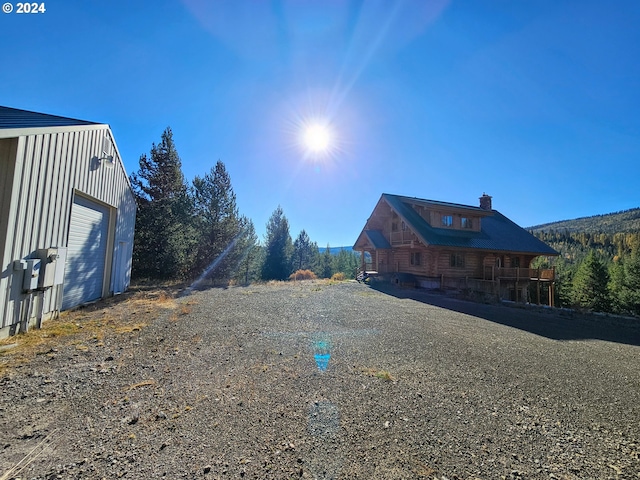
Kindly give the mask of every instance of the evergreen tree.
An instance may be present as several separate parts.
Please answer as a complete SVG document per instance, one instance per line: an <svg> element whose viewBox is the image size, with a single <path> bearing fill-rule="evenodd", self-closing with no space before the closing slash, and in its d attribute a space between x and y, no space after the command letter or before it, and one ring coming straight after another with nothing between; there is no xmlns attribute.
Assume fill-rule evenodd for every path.
<svg viewBox="0 0 640 480"><path fill-rule="evenodd" d="M640 253L636 247L633 254L628 258L626 260L624 264L624 279L623 288L621 292L621 302L624 310L627 312L640 315Z"/></svg>
<svg viewBox="0 0 640 480"><path fill-rule="evenodd" d="M322 259L317 242L313 241L311 245L311 249L312 253L310 263L312 271L316 274L317 277L322 278Z"/></svg>
<svg viewBox="0 0 640 480"><path fill-rule="evenodd" d="M238 267L235 278L246 285L252 281L258 279L260 275L261 255L261 249L259 245L253 222L245 217L241 217L240 221L242 233L238 240L236 248L240 256Z"/></svg>
<svg viewBox="0 0 640 480"><path fill-rule="evenodd" d="M333 271L333 257L331 254L329 243L324 252L321 257L321 278L331 278Z"/></svg>
<svg viewBox="0 0 640 480"><path fill-rule="evenodd" d="M627 310L624 301L625 273L624 264L622 258L616 256L609 269L609 282L608 287L612 311L616 313L623 313Z"/></svg>
<svg viewBox="0 0 640 480"><path fill-rule="evenodd" d="M573 280L572 299L574 305L591 310L598 311L609 311L610 307L610 301L607 286L609 280L607 271L605 267L592 250L580 265Z"/></svg>
<svg viewBox="0 0 640 480"><path fill-rule="evenodd" d="M191 265L190 254L195 242L194 230L191 223L192 207L181 167L181 161L174 143L171 129L167 128L163 133L159 145L152 144L150 155L143 154L139 161L139 171L130 177L138 208L136 223L133 258L133 276L163 279L183 277L187 274Z"/></svg>
<svg viewBox="0 0 640 480"><path fill-rule="evenodd" d="M293 258L293 270L301 270L312 269L312 263L314 252L312 243L306 231L303 229L295 240L293 245L294 249Z"/></svg>
<svg viewBox="0 0 640 480"><path fill-rule="evenodd" d="M194 274L199 275L205 272L207 278L214 278L228 281L237 266L240 259L240 253L236 245L243 229L236 204L236 196L233 190L230 178L222 161L218 161L211 171L203 177L196 176L193 181L193 198L198 237L198 244L195 257Z"/></svg>
<svg viewBox="0 0 640 480"><path fill-rule="evenodd" d="M265 256L262 268L262 280L282 280L287 279L291 271L291 259L293 251L293 245L290 234L288 221L280 205L271 216L267 224L267 229L265 241Z"/></svg>
<svg viewBox="0 0 640 480"><path fill-rule="evenodd" d="M352 251L348 251L342 248L334 260L334 271L343 273L349 278L355 278L357 272L358 264L358 257L356 253Z"/></svg>
<svg viewBox="0 0 640 480"><path fill-rule="evenodd" d="M563 259L561 259L556 262L556 288L555 290L556 294L555 305L562 307L571 307L573 300L573 281L577 267Z"/></svg>

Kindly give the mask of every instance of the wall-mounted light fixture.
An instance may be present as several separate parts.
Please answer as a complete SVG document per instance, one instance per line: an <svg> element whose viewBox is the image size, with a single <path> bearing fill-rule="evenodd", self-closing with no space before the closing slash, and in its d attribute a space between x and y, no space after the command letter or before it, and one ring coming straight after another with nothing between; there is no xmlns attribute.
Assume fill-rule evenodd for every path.
<svg viewBox="0 0 640 480"><path fill-rule="evenodd" d="M109 168L113 168L115 163L114 160L114 156L112 155L107 155L107 153L103 151L103 152L102 156L97 160L99 161L101 165L104 165Z"/></svg>

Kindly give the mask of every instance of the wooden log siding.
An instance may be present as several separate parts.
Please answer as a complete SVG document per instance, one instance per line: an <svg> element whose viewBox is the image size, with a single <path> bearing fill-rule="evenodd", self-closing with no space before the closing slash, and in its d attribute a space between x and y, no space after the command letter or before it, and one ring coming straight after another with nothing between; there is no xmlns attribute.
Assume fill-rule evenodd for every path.
<svg viewBox="0 0 640 480"><path fill-rule="evenodd" d="M388 271L410 273L423 276L437 276L433 258L432 252L425 247L421 245L413 248L402 248L394 249L392 257L393 265L393 269ZM420 265L411 265L411 253L421 253Z"/></svg>
<svg viewBox="0 0 640 480"><path fill-rule="evenodd" d="M461 277L482 278L483 274L483 265L484 255L475 252L444 249L437 250L437 269L436 276L443 275L446 277ZM464 255L464 267L451 267L451 254L457 254Z"/></svg>

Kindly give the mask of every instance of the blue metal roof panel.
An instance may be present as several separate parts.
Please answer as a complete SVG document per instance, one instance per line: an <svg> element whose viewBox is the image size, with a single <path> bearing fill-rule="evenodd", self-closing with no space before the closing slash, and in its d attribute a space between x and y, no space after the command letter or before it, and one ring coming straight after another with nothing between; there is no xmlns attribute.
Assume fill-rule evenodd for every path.
<svg viewBox="0 0 640 480"><path fill-rule="evenodd" d="M7 107L0 106L0 129L37 128L69 126L99 125L99 123L46 114Z"/></svg>

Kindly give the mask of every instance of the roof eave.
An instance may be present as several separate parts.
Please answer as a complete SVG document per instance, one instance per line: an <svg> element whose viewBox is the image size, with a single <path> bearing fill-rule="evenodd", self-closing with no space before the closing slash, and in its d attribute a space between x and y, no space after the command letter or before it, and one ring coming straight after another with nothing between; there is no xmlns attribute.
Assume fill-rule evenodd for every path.
<svg viewBox="0 0 640 480"><path fill-rule="evenodd" d="M407 219L388 202L384 196L388 194L383 194L382 198L384 199L386 204L404 221L406 225L410 226L411 230L414 235L418 238L418 240L426 246L429 246L429 242L427 242L423 236L413 228L411 228L412 227L412 223ZM393 249L393 244L392 247Z"/></svg>
<svg viewBox="0 0 640 480"><path fill-rule="evenodd" d="M17 128L0 128L0 139L14 138L22 136L26 136L47 133L59 133L89 130L97 130L106 128L110 128L108 124L91 124L89 125L76 125L54 126L31 127Z"/></svg>

